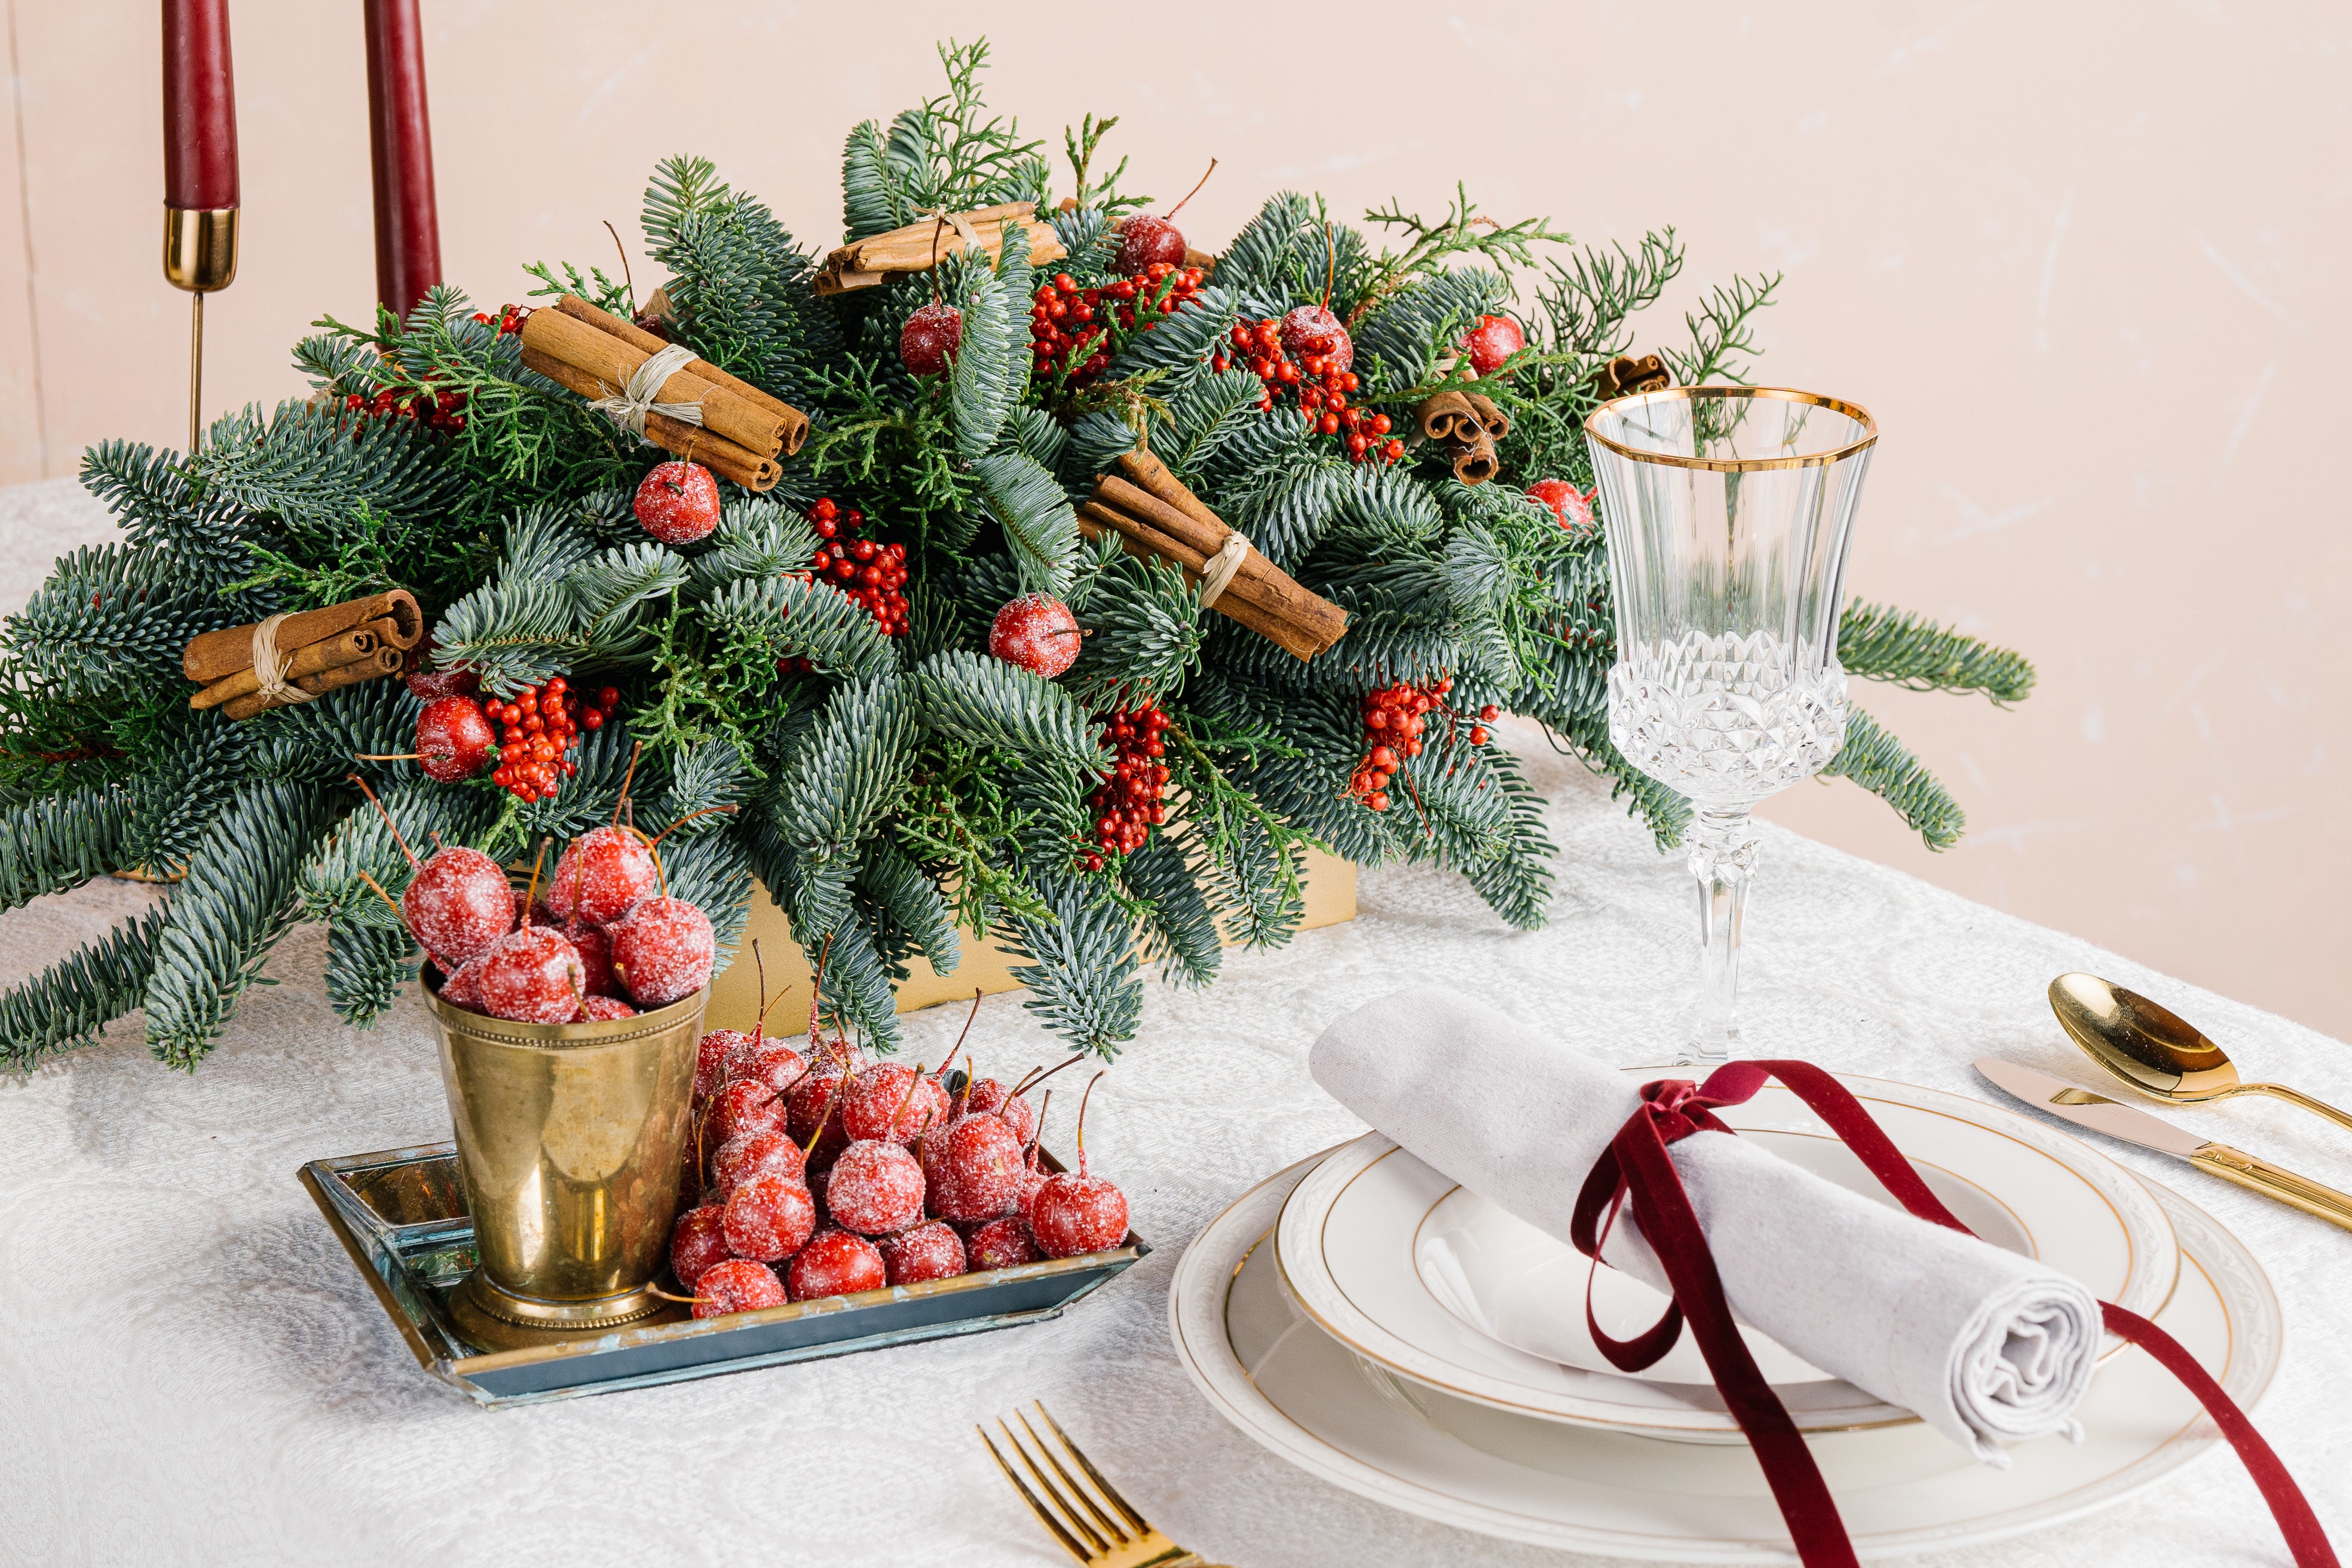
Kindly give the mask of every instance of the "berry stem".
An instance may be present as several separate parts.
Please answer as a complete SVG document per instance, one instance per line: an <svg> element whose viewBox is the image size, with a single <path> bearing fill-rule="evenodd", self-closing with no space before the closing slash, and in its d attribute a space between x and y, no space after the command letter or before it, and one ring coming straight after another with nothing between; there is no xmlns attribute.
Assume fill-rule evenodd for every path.
<svg viewBox="0 0 2352 1568"><path fill-rule="evenodd" d="M952 1063L957 1052L962 1049L966 1039L977 1016L984 993L976 985L971 1008L942 1069L943 1074ZM973 1068L968 1058L965 1085L957 1101L959 1116L968 1102L973 1079Z"/></svg>
<svg viewBox="0 0 2352 1568"><path fill-rule="evenodd" d="M1033 1068L1030 1074L1024 1077L1009 1093L1009 1097L1023 1094L1065 1068L1087 1058L1087 1053L1080 1052L1074 1055L1048 1069Z"/></svg>
<svg viewBox="0 0 2352 1568"><path fill-rule="evenodd" d="M633 780L634 771L642 750L642 741L633 742L630 760L625 773L624 783L616 801L612 826L619 826L623 808L628 802L630 785Z"/></svg>
<svg viewBox="0 0 2352 1568"><path fill-rule="evenodd" d="M739 809L735 805L724 805L698 810L679 818L647 842L649 850L656 847L661 840L688 822L708 815L732 813Z"/></svg>
<svg viewBox="0 0 2352 1568"><path fill-rule="evenodd" d="M395 840L415 868L422 864L411 847L407 845L389 813L366 781L357 773L347 775L348 780L357 785L379 812Z"/></svg>
<svg viewBox="0 0 2352 1568"><path fill-rule="evenodd" d="M543 836L535 857L531 876L528 889L523 916L523 924L529 925L530 906L536 901L536 889L544 860L545 852L551 839Z"/></svg>
<svg viewBox="0 0 2352 1568"><path fill-rule="evenodd" d="M372 876L364 870L361 870L358 874L393 910L396 916L400 916L405 927L405 917L400 907Z"/></svg>
<svg viewBox="0 0 2352 1568"><path fill-rule="evenodd" d="M899 1104L894 1110L892 1117L886 1125L886 1130L895 1131L919 1087L926 1070L925 1065L919 1063Z"/></svg>
<svg viewBox="0 0 2352 1568"><path fill-rule="evenodd" d="M361 761L398 761L423 760L423 753L381 754L360 754L354 753L352 760Z"/></svg>
<svg viewBox="0 0 2352 1568"><path fill-rule="evenodd" d="M1192 188L1167 215L1167 221L1171 221L1206 183L1220 162L1213 156L1204 174Z"/></svg>
<svg viewBox="0 0 2352 1568"><path fill-rule="evenodd" d="M1098 1071L1089 1081L1082 1098L1076 1135L1076 1142L1078 1160L1078 1174L1083 1179L1087 1173L1087 1165L1084 1143L1084 1125L1087 1105L1094 1086L1106 1072Z"/></svg>

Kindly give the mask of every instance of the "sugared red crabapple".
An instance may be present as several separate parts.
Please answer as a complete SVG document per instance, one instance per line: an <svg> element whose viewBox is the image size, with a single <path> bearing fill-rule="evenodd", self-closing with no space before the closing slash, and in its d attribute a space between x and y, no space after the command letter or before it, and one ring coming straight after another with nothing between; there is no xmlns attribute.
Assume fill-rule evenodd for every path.
<svg viewBox="0 0 2352 1568"><path fill-rule="evenodd" d="M693 994L709 984L715 963L715 936L710 921L696 905L677 898L652 898L639 902L625 921L611 928L612 969L641 1008L666 1005Z"/></svg>
<svg viewBox="0 0 2352 1568"><path fill-rule="evenodd" d="M793 1258L786 1279L791 1299L794 1301L884 1288L887 1284L887 1268L879 1250L866 1238L838 1228L819 1231Z"/></svg>
<svg viewBox="0 0 2352 1568"><path fill-rule="evenodd" d="M931 1211L942 1218L966 1223L993 1219L1007 1213L1018 1196L1018 1177L1024 1164L1022 1146L1008 1124L996 1116L964 1117L942 1132L924 1140L924 1164L929 1179Z"/></svg>
<svg viewBox="0 0 2352 1568"><path fill-rule="evenodd" d="M563 920L583 919L600 925L612 923L657 887L658 874L653 855L642 837L625 828L608 826L596 828L572 841L560 857L550 885L549 902L557 915Z"/></svg>
<svg viewBox="0 0 2352 1568"><path fill-rule="evenodd" d="M920 1166L903 1146L896 1142L864 1140L850 1142L836 1158L826 1176L827 1206L836 1225L867 1236L887 1235L906 1228L921 1220L926 1189Z"/></svg>
<svg viewBox="0 0 2352 1568"><path fill-rule="evenodd" d="M967 1242L967 1256L972 1272L1007 1268L1040 1261L1041 1256L1026 1222L1015 1214L993 1220L972 1231Z"/></svg>
<svg viewBox="0 0 2352 1568"><path fill-rule="evenodd" d="M1283 316L1277 334L1285 352L1301 362L1309 356L1323 357L1329 371L1345 374L1352 365L1352 342L1343 324L1328 308L1318 305L1300 305Z"/></svg>
<svg viewBox="0 0 2352 1568"><path fill-rule="evenodd" d="M726 1082L724 1065L730 1053L739 1046L749 1043L751 1037L744 1032L731 1029L719 1029L705 1033L698 1041L693 1094L698 1100L706 1099Z"/></svg>
<svg viewBox="0 0 2352 1568"><path fill-rule="evenodd" d="M800 1053L781 1041L755 1037L730 1053L724 1070L728 1081L758 1081L783 1095L806 1074L807 1067Z"/></svg>
<svg viewBox="0 0 2352 1568"><path fill-rule="evenodd" d="M774 1174L797 1183L803 1180L804 1160L800 1147L779 1131L757 1131L743 1133L723 1143L710 1160L714 1184L729 1189L759 1174Z"/></svg>
<svg viewBox="0 0 2352 1568"><path fill-rule="evenodd" d="M786 1125L786 1109L783 1100L764 1084L746 1080L727 1085L712 1100L704 1122L704 1136L709 1144L720 1147L743 1134L757 1131L784 1131Z"/></svg>
<svg viewBox="0 0 2352 1568"><path fill-rule="evenodd" d="M485 1011L479 983L482 959L476 957L457 967L454 972L446 972L446 978L438 994L442 1001L451 1005L479 1013Z"/></svg>
<svg viewBox="0 0 2352 1568"><path fill-rule="evenodd" d="M649 535L666 544L683 544L700 540L713 531L721 517L720 500L713 472L698 463L674 459L656 466L642 479L632 502L635 515Z"/></svg>
<svg viewBox="0 0 2352 1568"><path fill-rule="evenodd" d="M1064 1258L1101 1251L1119 1245L1128 1229L1128 1205L1120 1189L1103 1178L1064 1173L1048 1177L1037 1190L1029 1206L1029 1224L1039 1248L1048 1257Z"/></svg>
<svg viewBox="0 0 2352 1568"><path fill-rule="evenodd" d="M815 1138L808 1158L811 1169L825 1170L848 1141L840 1121L840 1100L848 1086L837 1072L830 1076L813 1067L787 1096L789 1115L788 1131L794 1139L806 1146Z"/></svg>
<svg viewBox="0 0 2352 1568"><path fill-rule="evenodd" d="M1012 1095L1006 1086L992 1079L982 1079L972 1084L962 1103L967 1114L996 1114L1003 1119L1022 1142L1027 1144L1036 1134L1036 1110L1024 1100Z"/></svg>
<svg viewBox="0 0 2352 1568"><path fill-rule="evenodd" d="M1009 601L993 616L987 643L992 657L1050 680L1065 673L1076 659L1082 648L1083 631L1070 610L1062 601L1044 593L1032 593Z"/></svg>
<svg viewBox="0 0 2352 1568"><path fill-rule="evenodd" d="M450 783L470 777L487 766L497 737L478 703L469 698L452 696L427 702L416 723L415 748L423 773L436 782Z"/></svg>
<svg viewBox="0 0 2352 1568"><path fill-rule="evenodd" d="M730 1256L722 1229L723 1211L715 1205L694 1208L680 1217L672 1234L669 1255L672 1270L688 1291L694 1291L704 1273Z"/></svg>
<svg viewBox="0 0 2352 1568"><path fill-rule="evenodd" d="M528 927L506 934L483 956L478 981L486 1012L503 1019L551 1024L569 1022L578 1015L584 996L584 973L577 952L561 932L543 927Z"/></svg>
<svg viewBox="0 0 2352 1568"><path fill-rule="evenodd" d="M578 952L583 965L587 994L592 996L616 997L620 990L612 967L610 938L602 927L576 919L562 925L563 933Z"/></svg>
<svg viewBox="0 0 2352 1568"><path fill-rule="evenodd" d="M402 913L412 935L428 952L460 963L482 954L516 925L512 891L503 870L488 856L467 847L453 846L442 848L423 861L401 900Z"/></svg>
<svg viewBox="0 0 2352 1568"><path fill-rule="evenodd" d="M772 1270L759 1262L738 1258L710 1266L697 1284L693 1316L698 1320L786 1304L786 1290Z"/></svg>
<svg viewBox="0 0 2352 1568"><path fill-rule="evenodd" d="M961 1239L949 1225L934 1219L883 1239L879 1245L886 1265L887 1284L896 1287L960 1276L966 1271L966 1252Z"/></svg>
<svg viewBox="0 0 2352 1568"><path fill-rule="evenodd" d="M878 1063L861 1071L842 1096L839 1113L843 1131L852 1140L884 1140L908 1143L945 1120L949 1099L937 1080L926 1075L917 1083L918 1069L897 1063Z"/></svg>
<svg viewBox="0 0 2352 1568"><path fill-rule="evenodd" d="M763 1173L751 1176L733 1186L723 1205L723 1230L730 1250L738 1257L774 1262L798 1252L816 1230L814 1198L799 1181L778 1174Z"/></svg>
<svg viewBox="0 0 2352 1568"><path fill-rule="evenodd" d="M591 994L584 999L575 1022L615 1020L637 1016L637 1010L627 1003L615 997Z"/></svg>

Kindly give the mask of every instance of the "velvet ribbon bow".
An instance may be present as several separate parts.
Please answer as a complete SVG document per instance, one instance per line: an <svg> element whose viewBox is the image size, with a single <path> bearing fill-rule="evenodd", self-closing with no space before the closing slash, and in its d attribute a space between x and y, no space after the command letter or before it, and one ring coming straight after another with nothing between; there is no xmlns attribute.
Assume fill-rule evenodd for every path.
<svg viewBox="0 0 2352 1568"><path fill-rule="evenodd" d="M1580 1190L1570 1239L1595 1265L1618 1212L1626 1203L1671 1283L1673 1301L1655 1326L1629 1341L1616 1341L1602 1331L1592 1310L1589 1274L1586 1307L1592 1340L1614 1366L1631 1373L1653 1365L1672 1349L1687 1321L1719 1391L1755 1451L1805 1568L1843 1568L1857 1562L1835 1503L1789 1412L1765 1380L1735 1325L1704 1231L1667 1152L1670 1143L1701 1131L1731 1133L1712 1110L1748 1101L1769 1079L1777 1078L1827 1123L1896 1200L1915 1216L1966 1233L1968 1229L1934 1194L1859 1102L1826 1071L1800 1060L1735 1062L1716 1070L1704 1084L1665 1079L1644 1085L1642 1104L1614 1137ZM2144 1318L2103 1301L2105 1327L2145 1350L2195 1394L2232 1445L2269 1505L2299 1568L2337 1568L2338 1561L2315 1515L2275 1454L2222 1388L2169 1334Z"/></svg>

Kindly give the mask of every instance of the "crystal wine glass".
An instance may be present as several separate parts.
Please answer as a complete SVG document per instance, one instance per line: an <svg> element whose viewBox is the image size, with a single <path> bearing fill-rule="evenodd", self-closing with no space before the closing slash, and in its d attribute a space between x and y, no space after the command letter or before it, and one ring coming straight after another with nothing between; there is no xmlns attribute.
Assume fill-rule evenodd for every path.
<svg viewBox="0 0 2352 1568"><path fill-rule="evenodd" d="M1711 1065L1727 1059L1740 1043L1736 1006L1742 913L1759 848L1748 812L1755 803L1822 769L1843 746L1845 728L1845 678L1835 651L1852 526L1877 426L1864 408L1826 396L1780 389L1703 385L1613 400L1586 419L1609 549L1618 644L1608 681L1611 741L1637 769L1693 802L1687 863L1696 881L1702 931L1702 985L1687 1059Z"/></svg>

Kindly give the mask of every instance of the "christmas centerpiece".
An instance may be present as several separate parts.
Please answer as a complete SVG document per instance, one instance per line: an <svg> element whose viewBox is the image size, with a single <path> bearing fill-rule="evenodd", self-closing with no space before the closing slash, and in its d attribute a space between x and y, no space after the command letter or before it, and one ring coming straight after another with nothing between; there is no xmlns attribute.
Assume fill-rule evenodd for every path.
<svg viewBox="0 0 2352 1568"><path fill-rule="evenodd" d="M87 454L82 479L122 521L121 542L69 555L0 638L0 902L10 907L131 867L176 879L163 903L0 999L0 1057L26 1067L135 1009L163 1061L201 1060L290 926L324 924L330 998L355 1024L381 1017L425 956L395 910L426 844L524 868L544 841L654 843L667 896L709 916L718 966L731 960L755 897L773 898L822 976L821 1018L887 1053L898 1038L891 987L918 955L944 973L974 935L1017 953L1030 1008L1076 1048L1108 1054L1137 1032L1145 963L1182 984L1213 980L1223 943L1280 944L1298 922L1304 851L1454 868L1511 924L1544 919L1550 854L1537 800L1490 726L1523 714L1615 783L1664 846L1682 835L1687 809L1610 745L1603 701L1613 622L1581 419L1604 398L1646 384L1738 379L1775 279L1742 279L1700 296L1672 342L1633 326L1684 264L1671 230L1628 247L1579 248L1543 221L1491 222L1462 196L1434 220L1392 207L1342 224L1312 196L1278 194L1213 258L1098 158L1108 120L1067 132L1067 175L981 102L981 47L946 49L942 94L849 137L843 162L845 245L819 254L698 158L659 163L640 221L663 285L542 264L535 303L480 310L447 287L368 327L327 321L295 351L310 395L220 419L189 453L110 441ZM2015 700L2032 679L2024 660L1892 610L1853 606L1837 644L1849 674ZM1959 807L1896 742L1856 709L1834 763L1939 847L1960 834Z"/></svg>

